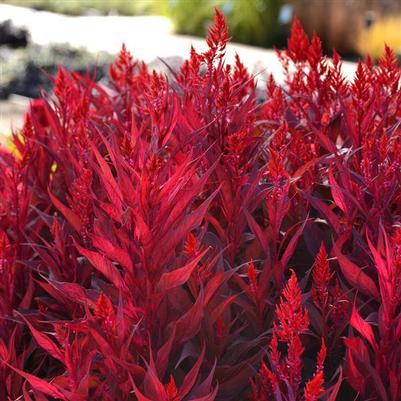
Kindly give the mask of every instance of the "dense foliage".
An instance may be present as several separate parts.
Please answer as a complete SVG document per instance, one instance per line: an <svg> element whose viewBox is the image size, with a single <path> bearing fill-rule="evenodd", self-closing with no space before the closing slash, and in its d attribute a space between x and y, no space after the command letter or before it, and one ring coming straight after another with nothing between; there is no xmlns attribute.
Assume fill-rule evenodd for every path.
<svg viewBox="0 0 401 401"><path fill-rule="evenodd" d="M228 31L222 14L218 12L207 38L209 50L199 55L194 49L171 81L134 60L124 47L110 70L111 87L100 86L89 78L60 70L54 81L54 94L33 102L22 131L14 136L15 153L0 152L0 400L137 401L265 401L362 400L399 401L401 397L401 237L400 214L401 109L400 70L388 47L378 66L360 62L353 83L343 80L339 55L331 62L322 56L319 38L308 39L296 20L286 50L279 53L287 75L283 88L269 79L264 103L256 102L255 83L238 58L233 66L223 63Z"/></svg>

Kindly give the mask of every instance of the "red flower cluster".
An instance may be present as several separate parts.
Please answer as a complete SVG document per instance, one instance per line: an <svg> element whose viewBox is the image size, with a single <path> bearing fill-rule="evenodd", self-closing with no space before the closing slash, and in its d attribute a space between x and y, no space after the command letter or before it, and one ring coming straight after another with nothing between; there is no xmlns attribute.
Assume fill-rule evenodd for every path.
<svg viewBox="0 0 401 401"><path fill-rule="evenodd" d="M278 52L287 78L282 87L269 78L263 103L256 98L256 82L237 57L234 65L225 64L224 54L229 35L224 17L218 10L207 40L209 49L201 54L192 49L189 58L169 79L134 60L124 47L110 70L110 85L102 86L90 78L61 70L54 80L54 93L32 103L22 130L14 135L15 152L0 150L0 400L137 401L315 401L356 400L399 401L401 397L401 92L401 71L391 50L387 48L378 66L360 62L352 83L342 77L340 57L335 53L332 61L323 56L317 36L310 41L297 20L294 24L287 50Z"/></svg>

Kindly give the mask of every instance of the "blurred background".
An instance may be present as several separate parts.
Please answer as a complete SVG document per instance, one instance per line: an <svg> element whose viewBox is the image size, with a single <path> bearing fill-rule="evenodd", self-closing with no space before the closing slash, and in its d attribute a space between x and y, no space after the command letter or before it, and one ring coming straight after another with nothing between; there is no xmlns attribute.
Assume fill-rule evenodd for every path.
<svg viewBox="0 0 401 401"><path fill-rule="evenodd" d="M326 50L330 50L334 47L341 53L347 56L363 55L369 53L376 58L380 56L384 41L401 53L401 0L0 0L0 2L70 15L165 15L173 21L175 32L203 37L212 18L214 6L223 10L229 21L231 34L234 41L251 45L267 47L283 45L288 34L288 26L294 14L299 18L308 33L316 32L322 39Z"/></svg>
<svg viewBox="0 0 401 401"><path fill-rule="evenodd" d="M51 88L51 81L45 73L55 74L58 64L79 72L88 71L100 80L107 76L107 66L124 41L136 57L150 63L157 69L162 69L163 65L157 57L161 57L173 67L179 66L183 57L187 56L191 43L201 48L205 45L198 37L204 38L213 17L214 7L220 8L227 17L233 42L244 45L233 45L228 50L228 54L238 52L252 72L267 71L279 76L281 69L271 48L285 46L293 16L298 16L309 36L315 31L322 40L325 52L330 56L334 47L347 60L353 62L369 53L375 61L380 57L385 42L392 47L401 60L401 0L0 0L0 132L10 131L10 125L17 127L21 125L23 111L30 99L40 95L40 90Z"/></svg>

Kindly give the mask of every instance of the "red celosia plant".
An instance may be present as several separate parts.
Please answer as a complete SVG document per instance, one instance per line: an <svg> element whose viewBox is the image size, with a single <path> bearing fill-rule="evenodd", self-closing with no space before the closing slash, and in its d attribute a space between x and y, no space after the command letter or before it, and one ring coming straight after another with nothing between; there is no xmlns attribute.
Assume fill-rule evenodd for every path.
<svg viewBox="0 0 401 401"><path fill-rule="evenodd" d="M273 371L263 362L259 372L260 388L258 389L254 386L252 399L256 401L273 400L282 400L284 396L290 400L304 399L306 401L316 401L324 393L323 384L323 368L326 355L326 347L324 341L319 352L315 376L305 384L303 399L300 393L300 386L302 379L302 357L304 349L300 335L307 331L309 326L308 312L302 307L302 295L294 271L293 272L283 292L280 301L276 308L276 313L278 324L274 323L269 355ZM280 342L286 344L286 351L287 355L283 361L279 347Z"/></svg>
<svg viewBox="0 0 401 401"><path fill-rule="evenodd" d="M296 20L286 50L278 51L287 79L282 87L269 77L264 100L258 99L255 80L236 56L235 65L226 65L224 55L229 36L224 17L219 11L207 38L208 50L202 54L191 48L189 59L168 78L134 59L124 46L110 70L110 84L99 85L90 78L61 70L54 79L54 92L32 103L22 130L14 135L15 152L0 151L0 401L16 400L121 401L240 401L244 400L313 401L357 400L398 401L401 396L401 278L401 187L401 71L391 50L387 48L377 67L368 59L359 63L354 80L349 82L341 75L341 59L335 52L331 61L322 54L320 41L315 35L310 41Z"/></svg>

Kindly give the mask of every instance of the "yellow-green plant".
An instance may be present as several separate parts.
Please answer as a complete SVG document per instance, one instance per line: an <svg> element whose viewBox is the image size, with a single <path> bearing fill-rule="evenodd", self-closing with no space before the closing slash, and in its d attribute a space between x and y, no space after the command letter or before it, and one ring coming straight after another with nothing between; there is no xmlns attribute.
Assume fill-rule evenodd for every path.
<svg viewBox="0 0 401 401"><path fill-rule="evenodd" d="M204 35L213 17L213 11L215 7L222 9L229 22L230 28L230 35L234 41L249 44L261 46L268 46L279 43L283 36L283 27L278 22L278 17L280 9L284 2L283 0L212 0L208 1L204 0L171 0L167 2L168 8L168 14L175 24L175 28L178 33L188 34L200 36Z"/></svg>

